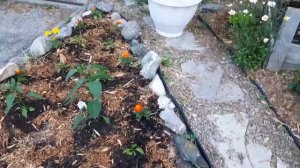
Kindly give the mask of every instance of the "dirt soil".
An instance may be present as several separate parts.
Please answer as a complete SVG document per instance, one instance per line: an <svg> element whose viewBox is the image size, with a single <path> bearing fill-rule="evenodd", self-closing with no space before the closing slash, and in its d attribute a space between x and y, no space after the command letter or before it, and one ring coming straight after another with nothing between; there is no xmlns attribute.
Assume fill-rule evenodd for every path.
<svg viewBox="0 0 300 168"><path fill-rule="evenodd" d="M272 72L265 70L259 70L253 73L253 77L260 85L266 93L272 107L273 106L276 108L281 120L289 126L296 136L300 139L300 95L287 89L288 84L296 80L296 72L284 72L278 73Z"/></svg>
<svg viewBox="0 0 300 168"><path fill-rule="evenodd" d="M23 83L22 87L25 93L32 91L39 93L44 99L37 101L24 98L24 102L36 109L27 119L21 116L20 109L15 106L7 117L1 111L0 115L0 167L9 167L13 168L42 166L47 168L56 167L102 167L128 168L137 167L164 167L168 168L177 167L172 149L171 135L165 131L163 122L159 117L159 109L157 103L157 97L146 87L150 81L144 79L139 74L140 67L136 61L129 67L120 63L121 52L129 50L129 45L120 37L120 30L112 25L112 21L107 17L101 19L85 18L82 22L83 27L75 29L73 37L67 38L61 48L53 51L41 58L29 61L24 70L28 81ZM75 118L79 113L86 113L78 110L77 100L67 106L63 102L70 89L74 87L79 75L73 77L68 81L64 81L69 67L74 67L80 64L87 64L91 57L91 64L101 64L108 68L113 79L102 82L103 86L102 105L101 115L109 117L111 121L108 125L100 118L84 122L73 132L72 125ZM138 122L134 115L133 108L136 103L140 103L151 111L151 119ZM133 157L123 154L123 150L135 143L142 148L145 153L144 155L138 154ZM91 97L86 87L81 87L78 91L79 100L88 101ZM5 93L0 91L0 109L4 111ZM74 42L74 36L82 38L80 43ZM113 41L113 48L107 46L108 41ZM65 66L58 67L63 62Z"/></svg>

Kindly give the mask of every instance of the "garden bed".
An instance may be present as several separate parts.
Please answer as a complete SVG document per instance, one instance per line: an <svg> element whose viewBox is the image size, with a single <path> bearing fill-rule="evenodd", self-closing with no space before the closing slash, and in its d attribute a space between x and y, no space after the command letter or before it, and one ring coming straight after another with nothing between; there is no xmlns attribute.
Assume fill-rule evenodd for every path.
<svg viewBox="0 0 300 168"><path fill-rule="evenodd" d="M1 120L0 139L1 144L0 153L0 167L10 166L15 167L41 166L46 167L130 167L177 167L176 158L171 142L172 135L164 129L164 124L159 115L159 109L157 103L157 98L146 86L151 82L140 75L140 66L132 56L132 62L129 66L121 60L123 53L129 50L129 46L121 37L119 28L113 25L111 20L107 16L102 19L97 19L90 17L85 18L73 32L72 37L66 38L61 46L40 58L30 60L23 70L23 74L26 79L21 85L24 93L35 92L42 96L42 99L33 99L25 97L19 97L27 106L33 108L32 112L28 112L27 120L22 114L19 104L15 104L6 117L1 111L0 116ZM79 114L87 115L86 110L79 110L76 103L80 100L86 102L91 101L93 98L86 84L79 88L76 94L70 96L74 100L69 104L65 104L65 100L71 90L82 77L88 78L89 73L76 74L70 79L66 77L70 68L78 68L79 64L85 67L89 65L100 65L106 67L109 78L101 80L102 85L101 108L100 116L95 119L87 119L79 123L77 128L73 130L74 121ZM151 111L150 120L143 118L138 122L134 112L134 107L138 102ZM5 110L5 92L1 91L0 96L0 109ZM135 149L126 153L126 149Z"/></svg>

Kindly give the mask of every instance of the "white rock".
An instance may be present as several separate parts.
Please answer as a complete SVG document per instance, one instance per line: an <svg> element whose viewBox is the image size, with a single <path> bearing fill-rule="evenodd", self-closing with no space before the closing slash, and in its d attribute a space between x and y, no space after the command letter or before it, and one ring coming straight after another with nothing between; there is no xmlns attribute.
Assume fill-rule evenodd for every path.
<svg viewBox="0 0 300 168"><path fill-rule="evenodd" d="M158 54L153 51L149 51L144 57L141 62L142 64L142 68L140 72L140 73L144 78L149 79L153 79L155 77L157 70L159 67L162 60L160 56L158 56Z"/></svg>
<svg viewBox="0 0 300 168"><path fill-rule="evenodd" d="M121 35L125 38L123 39L130 40L137 39L139 37L141 29L140 25L135 21L130 21L126 23L123 28L121 32Z"/></svg>
<svg viewBox="0 0 300 168"><path fill-rule="evenodd" d="M35 39L30 47L30 51L29 52L32 57L38 57L46 54L52 47L52 43L50 38L45 36L41 36Z"/></svg>
<svg viewBox="0 0 300 168"><path fill-rule="evenodd" d="M80 100L77 104L77 105L80 110L85 109L87 109L87 106L85 102L81 101Z"/></svg>
<svg viewBox="0 0 300 168"><path fill-rule="evenodd" d="M163 84L159 76L157 74L153 79L149 85L150 89L158 96L162 96L166 95L166 92Z"/></svg>
<svg viewBox="0 0 300 168"><path fill-rule="evenodd" d="M76 16L72 18L69 24L71 28L72 27L76 27L79 23L81 20L82 22L82 17L80 16Z"/></svg>
<svg viewBox="0 0 300 168"><path fill-rule="evenodd" d="M164 120L165 121L165 125L170 129L176 133L179 134L184 134L186 131L186 127L185 125L175 113L173 110L167 109L163 111L160 114L160 118Z"/></svg>
<svg viewBox="0 0 300 168"><path fill-rule="evenodd" d="M113 21L115 21L121 19L121 17L119 13L115 12L114 11L111 15L112 22Z"/></svg>
<svg viewBox="0 0 300 168"><path fill-rule="evenodd" d="M86 11L82 13L82 17L88 16L92 14L92 12L93 11L90 10Z"/></svg>
<svg viewBox="0 0 300 168"><path fill-rule="evenodd" d="M173 102L168 97L164 96L160 96L157 101L158 104L160 109L167 109L174 110L175 106Z"/></svg>
<svg viewBox="0 0 300 168"><path fill-rule="evenodd" d="M8 64L1 69L0 70L0 82L14 75L15 75L17 68L18 70L18 65L13 63L10 63Z"/></svg>
<svg viewBox="0 0 300 168"><path fill-rule="evenodd" d="M60 32L55 36L59 39L61 39L71 36L72 32L72 28L70 24L68 24L66 25L60 29Z"/></svg>

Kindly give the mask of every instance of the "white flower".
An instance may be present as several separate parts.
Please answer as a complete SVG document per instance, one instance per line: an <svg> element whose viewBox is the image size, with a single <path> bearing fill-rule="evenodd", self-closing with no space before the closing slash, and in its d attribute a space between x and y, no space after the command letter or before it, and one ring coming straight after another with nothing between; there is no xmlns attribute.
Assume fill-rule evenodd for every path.
<svg viewBox="0 0 300 168"><path fill-rule="evenodd" d="M231 3L226 5L229 7L232 7L234 5Z"/></svg>
<svg viewBox="0 0 300 168"><path fill-rule="evenodd" d="M256 4L257 2L257 0L249 0L250 2L251 3Z"/></svg>
<svg viewBox="0 0 300 168"><path fill-rule="evenodd" d="M276 2L272 1L268 1L267 5L270 7L275 7L276 6Z"/></svg>
<svg viewBox="0 0 300 168"><path fill-rule="evenodd" d="M265 43L266 43L270 40L268 38L264 38L263 41Z"/></svg>
<svg viewBox="0 0 300 168"><path fill-rule="evenodd" d="M235 15L236 13L236 11L231 9L229 12L230 15Z"/></svg>
<svg viewBox="0 0 300 168"><path fill-rule="evenodd" d="M262 16L261 20L263 21L267 21L269 18L269 16L267 15L263 15L265 16Z"/></svg>
<svg viewBox="0 0 300 168"><path fill-rule="evenodd" d="M79 101L77 105L80 110L87 109L87 106L85 102L81 101Z"/></svg>
<svg viewBox="0 0 300 168"><path fill-rule="evenodd" d="M291 18L290 17L286 16L282 19L285 21L287 21Z"/></svg>
<svg viewBox="0 0 300 168"><path fill-rule="evenodd" d="M249 16L252 16L252 14L249 14Z"/></svg>
<svg viewBox="0 0 300 168"><path fill-rule="evenodd" d="M249 10L245 9L244 8L243 13L248 14L249 12Z"/></svg>
<svg viewBox="0 0 300 168"><path fill-rule="evenodd" d="M240 1L238 2L241 4L244 2Z"/></svg>

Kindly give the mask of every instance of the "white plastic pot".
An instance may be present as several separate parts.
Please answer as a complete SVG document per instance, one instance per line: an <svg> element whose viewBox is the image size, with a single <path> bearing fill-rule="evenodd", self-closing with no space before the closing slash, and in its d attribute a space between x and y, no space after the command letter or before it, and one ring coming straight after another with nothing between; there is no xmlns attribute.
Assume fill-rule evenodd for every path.
<svg viewBox="0 0 300 168"><path fill-rule="evenodd" d="M148 0L149 7L151 18L153 19L156 29L157 33L158 33L163 36L168 37L177 37L183 34L183 31L189 22L191 20L197 9L198 5L202 0Z"/></svg>

